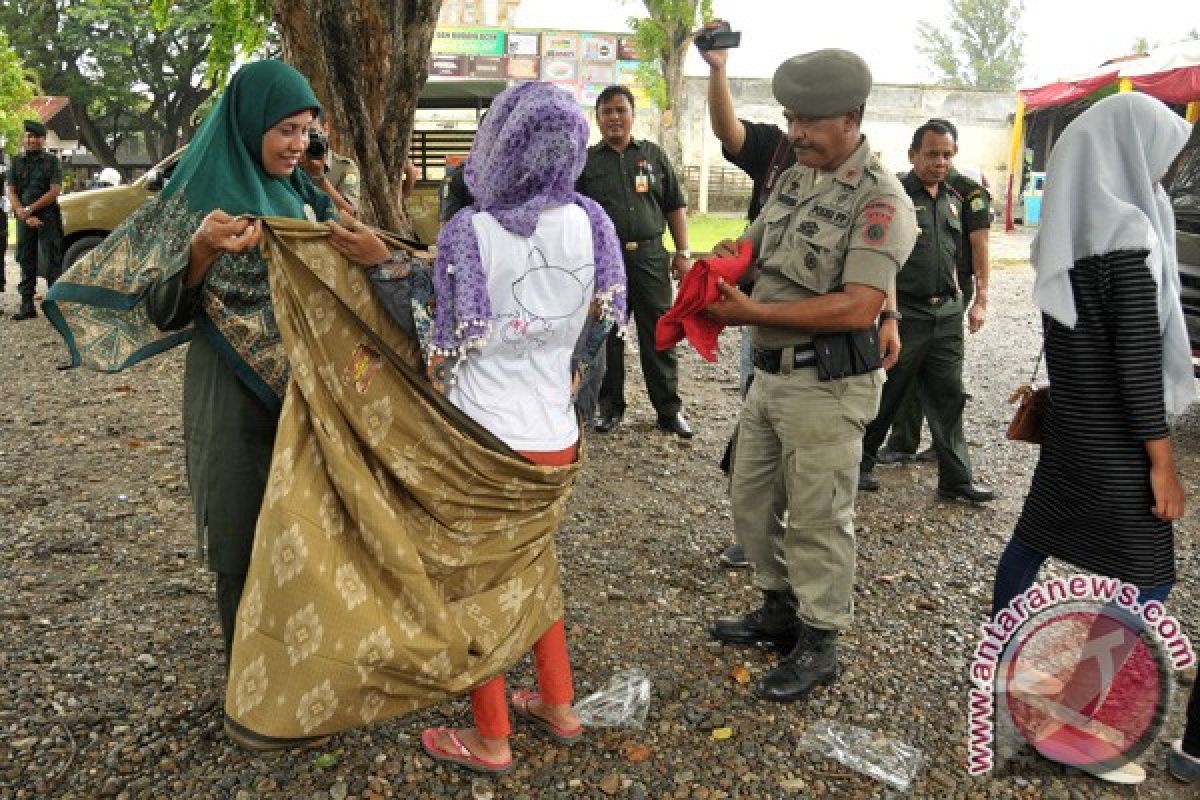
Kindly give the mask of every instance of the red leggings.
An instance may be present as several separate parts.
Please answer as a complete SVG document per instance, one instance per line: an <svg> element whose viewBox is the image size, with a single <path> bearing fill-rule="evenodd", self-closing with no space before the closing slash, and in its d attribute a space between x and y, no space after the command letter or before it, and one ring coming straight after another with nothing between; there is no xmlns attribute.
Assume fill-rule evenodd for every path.
<svg viewBox="0 0 1200 800"><path fill-rule="evenodd" d="M559 618L533 646L533 652L537 684L541 700L548 705L567 705L573 701L573 680L566 643L564 622ZM471 691L471 706L476 727L481 736L488 738L505 738L511 734L504 675L499 675ZM576 445L556 452L521 451L530 461L543 466L563 466L574 462L576 455Z"/></svg>

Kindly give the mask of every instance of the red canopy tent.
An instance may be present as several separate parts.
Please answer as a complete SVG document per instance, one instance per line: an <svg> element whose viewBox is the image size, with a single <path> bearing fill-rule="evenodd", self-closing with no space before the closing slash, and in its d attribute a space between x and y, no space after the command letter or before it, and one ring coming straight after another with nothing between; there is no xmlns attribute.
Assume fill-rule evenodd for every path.
<svg viewBox="0 0 1200 800"><path fill-rule="evenodd" d="M1171 104L1186 105L1186 118L1194 124L1200 116L1200 40L1189 40L1159 48L1148 54L1117 59L1089 72L1069 77L1038 87L1019 90L1014 123L1006 206L1006 229L1013 229L1012 213L1014 178L1019 175L1024 164L1022 155L1025 138L1025 118L1027 114L1067 105L1093 96L1119 91L1140 91Z"/></svg>

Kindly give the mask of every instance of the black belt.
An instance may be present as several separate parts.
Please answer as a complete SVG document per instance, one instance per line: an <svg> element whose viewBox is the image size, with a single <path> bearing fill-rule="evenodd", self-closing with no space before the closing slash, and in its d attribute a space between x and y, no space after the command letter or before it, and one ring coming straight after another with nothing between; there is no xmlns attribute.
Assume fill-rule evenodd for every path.
<svg viewBox="0 0 1200 800"><path fill-rule="evenodd" d="M910 305L923 304L935 307L939 306L944 303L957 298L957 293L945 293L928 296L918 296L906 293L901 293L901 298Z"/></svg>
<svg viewBox="0 0 1200 800"><path fill-rule="evenodd" d="M635 241L626 241L622 243L623 249L628 252L635 252L644 247L656 242L661 243L661 235L658 237L653 237L648 239Z"/></svg>
<svg viewBox="0 0 1200 800"><path fill-rule="evenodd" d="M781 371L783 349L767 349L753 348L752 359L754 367L775 375ZM817 367L816 353L812 345L795 348L793 359L793 368Z"/></svg>

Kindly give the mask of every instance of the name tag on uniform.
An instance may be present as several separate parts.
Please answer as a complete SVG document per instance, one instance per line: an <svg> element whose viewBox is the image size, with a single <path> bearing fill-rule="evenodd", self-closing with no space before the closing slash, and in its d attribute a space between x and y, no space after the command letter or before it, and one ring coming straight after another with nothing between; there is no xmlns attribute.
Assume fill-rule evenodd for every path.
<svg viewBox="0 0 1200 800"><path fill-rule="evenodd" d="M648 192L650 188L648 175L640 174L635 177L635 191L641 193Z"/></svg>

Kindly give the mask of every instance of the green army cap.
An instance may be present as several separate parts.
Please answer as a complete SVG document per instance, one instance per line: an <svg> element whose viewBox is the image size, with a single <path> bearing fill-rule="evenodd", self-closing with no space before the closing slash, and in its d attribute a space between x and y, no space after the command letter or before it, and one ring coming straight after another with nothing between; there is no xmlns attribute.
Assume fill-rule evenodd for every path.
<svg viewBox="0 0 1200 800"><path fill-rule="evenodd" d="M852 52L840 49L823 49L792 57L780 65L774 74L772 87L775 99L788 110L810 117L832 117L863 106L872 87L872 77L868 66L862 58Z"/></svg>
<svg viewBox="0 0 1200 800"><path fill-rule="evenodd" d="M25 131L36 136L45 137L47 134L47 129L45 125L39 121L35 120L24 120L23 123Z"/></svg>

